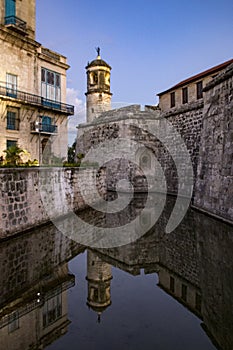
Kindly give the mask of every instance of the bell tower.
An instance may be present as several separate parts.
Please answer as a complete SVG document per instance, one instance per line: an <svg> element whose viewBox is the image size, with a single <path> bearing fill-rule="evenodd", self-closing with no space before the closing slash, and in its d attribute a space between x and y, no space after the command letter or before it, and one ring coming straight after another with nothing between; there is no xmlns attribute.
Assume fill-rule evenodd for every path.
<svg viewBox="0 0 233 350"><path fill-rule="evenodd" d="M88 291L87 304L91 309L97 313L98 317L98 321L100 321L100 316L111 304L110 284L112 278L111 265L103 261L94 251L88 250L87 253L87 276L86 278L88 282Z"/></svg>
<svg viewBox="0 0 233 350"><path fill-rule="evenodd" d="M103 112L111 109L111 98L112 94L110 91L110 80L111 68L105 61L101 59L99 46L96 50L97 52L97 58L90 63L86 66L87 80L86 104L87 122L92 122L96 118Z"/></svg>

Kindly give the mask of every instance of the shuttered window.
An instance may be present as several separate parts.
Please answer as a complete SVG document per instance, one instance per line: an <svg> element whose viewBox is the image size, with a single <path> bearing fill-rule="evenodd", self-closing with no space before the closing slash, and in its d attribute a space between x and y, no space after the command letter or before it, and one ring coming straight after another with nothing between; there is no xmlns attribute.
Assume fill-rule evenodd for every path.
<svg viewBox="0 0 233 350"><path fill-rule="evenodd" d="M201 80L200 83L199 81L196 85L197 93L197 99L199 99L203 97L203 84Z"/></svg>
<svg viewBox="0 0 233 350"><path fill-rule="evenodd" d="M12 17L12 16L14 17L16 12L15 7L16 7L15 5L16 1L14 0L5 0L5 17Z"/></svg>
<svg viewBox="0 0 233 350"><path fill-rule="evenodd" d="M170 106L171 108L175 106L175 92L172 92L170 95Z"/></svg>
<svg viewBox="0 0 233 350"><path fill-rule="evenodd" d="M188 88L186 87L185 86L182 90L182 103L184 104L188 103Z"/></svg>
<svg viewBox="0 0 233 350"><path fill-rule="evenodd" d="M7 126L6 126L8 130L19 130L19 114L18 109L8 108L7 113Z"/></svg>
<svg viewBox="0 0 233 350"><path fill-rule="evenodd" d="M12 74L7 73L6 76L6 81L7 95L12 97L16 97L17 95L17 76Z"/></svg>

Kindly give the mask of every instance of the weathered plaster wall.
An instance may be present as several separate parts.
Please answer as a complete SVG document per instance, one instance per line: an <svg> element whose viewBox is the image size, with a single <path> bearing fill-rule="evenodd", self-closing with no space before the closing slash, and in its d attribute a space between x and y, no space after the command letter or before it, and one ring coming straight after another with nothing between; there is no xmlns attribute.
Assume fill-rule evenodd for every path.
<svg viewBox="0 0 233 350"><path fill-rule="evenodd" d="M0 215L1 219L0 224L0 238L3 238L49 221L51 219L85 207L87 201L95 202L96 198L95 192L93 187L95 175L95 171L92 169L66 168L62 168L18 169L0 169ZM101 181L102 177L100 175L98 183L98 187L99 191L105 191L105 185Z"/></svg>
<svg viewBox="0 0 233 350"><path fill-rule="evenodd" d="M233 64L225 71L206 86L204 96L203 126L201 134L200 148L196 186L195 193L194 205L199 208L226 219L233 221L233 129Z"/></svg>

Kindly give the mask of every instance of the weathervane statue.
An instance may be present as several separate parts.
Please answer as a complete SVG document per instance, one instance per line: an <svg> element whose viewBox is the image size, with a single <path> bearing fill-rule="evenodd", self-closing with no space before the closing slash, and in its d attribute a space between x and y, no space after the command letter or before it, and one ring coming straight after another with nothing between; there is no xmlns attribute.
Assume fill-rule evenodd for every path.
<svg viewBox="0 0 233 350"><path fill-rule="evenodd" d="M97 47L96 50L98 56L100 56L100 47Z"/></svg>

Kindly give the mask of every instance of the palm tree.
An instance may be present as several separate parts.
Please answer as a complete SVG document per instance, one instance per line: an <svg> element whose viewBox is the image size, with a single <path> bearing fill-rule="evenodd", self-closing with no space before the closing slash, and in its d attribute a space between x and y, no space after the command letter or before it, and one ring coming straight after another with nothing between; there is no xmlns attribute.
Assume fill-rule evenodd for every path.
<svg viewBox="0 0 233 350"><path fill-rule="evenodd" d="M25 153L25 151L16 145L17 146L13 145L8 148L9 149L4 150L5 154L6 152L5 163L6 165L15 166L16 166L23 162L22 161L20 154L23 153Z"/></svg>

